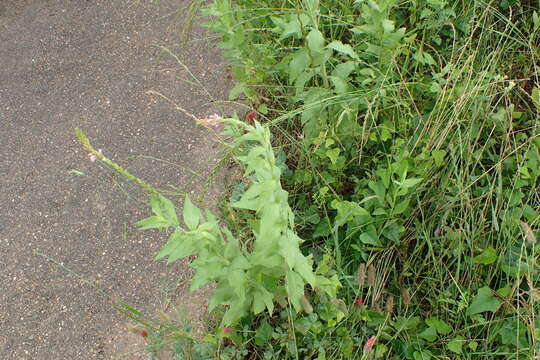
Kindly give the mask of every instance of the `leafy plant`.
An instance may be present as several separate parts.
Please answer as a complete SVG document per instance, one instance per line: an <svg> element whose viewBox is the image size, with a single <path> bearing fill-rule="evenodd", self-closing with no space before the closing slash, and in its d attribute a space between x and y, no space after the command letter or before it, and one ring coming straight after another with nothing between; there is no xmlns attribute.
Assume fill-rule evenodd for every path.
<svg viewBox="0 0 540 360"><path fill-rule="evenodd" d="M303 255L299 247L302 240L295 234L293 215L287 200L287 192L281 188L280 180L281 172L276 163L268 129L257 123L251 126L234 119L228 119L226 134L235 136L232 147L240 153L235 157L246 169L244 176L251 179L251 184L239 200L232 205L236 208L252 211L257 215L254 226L253 241L242 243L226 228L220 227L216 218L208 212L204 215L187 197L184 202L183 221L187 229L180 226L173 203L158 193L151 196L152 216L137 223L141 230L152 229L174 229L165 245L156 258L168 257L168 263L196 254L198 258L189 265L196 270L190 289L195 290L210 282L216 282L216 287L209 304L210 311L218 305L228 306L222 321L226 325L234 324L250 313L258 314L266 309L269 315L273 315L275 299L288 299L296 311L306 310L310 307L305 298L305 286L309 284L313 290L317 288L335 297L339 282L336 277L329 279L313 272L311 259Z"/></svg>

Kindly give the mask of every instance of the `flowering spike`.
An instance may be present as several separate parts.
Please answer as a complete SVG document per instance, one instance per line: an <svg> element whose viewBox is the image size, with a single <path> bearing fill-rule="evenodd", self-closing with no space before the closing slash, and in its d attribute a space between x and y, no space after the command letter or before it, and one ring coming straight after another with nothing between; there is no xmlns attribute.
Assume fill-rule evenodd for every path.
<svg viewBox="0 0 540 360"><path fill-rule="evenodd" d="M366 342L363 348L363 351L366 352L370 351L373 347L377 339L377 337L375 336L371 336Z"/></svg>

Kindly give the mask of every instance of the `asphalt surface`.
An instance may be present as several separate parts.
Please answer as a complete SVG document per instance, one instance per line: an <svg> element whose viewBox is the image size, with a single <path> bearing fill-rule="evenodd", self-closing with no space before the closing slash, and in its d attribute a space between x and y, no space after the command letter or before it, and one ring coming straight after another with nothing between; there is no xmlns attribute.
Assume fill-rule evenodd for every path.
<svg viewBox="0 0 540 360"><path fill-rule="evenodd" d="M197 191L208 178L209 162L216 150L206 130L196 128L191 120L161 98L145 94L149 90L158 91L200 117L220 110L210 101L225 97L229 84L218 51L205 32L196 26L187 49L180 48L177 21L185 16L185 0L162 2L158 6L147 1L107 0L0 0L0 359L109 359L133 348L139 341L125 336L124 324L129 321L111 307L110 299L84 282L94 284L112 296L150 313L162 307L173 280L190 276L185 263L168 267L152 259L165 240L159 233L135 231L133 223L149 214L140 192L88 158L74 138L73 128L82 127L96 147L137 175L161 188L171 185L189 192ZM191 75L171 57L163 53L155 44L171 46L184 59L189 69L206 87L208 92L192 83ZM191 316L204 311L204 296L190 297L185 292L185 304ZM197 170L199 177L180 167L139 156L148 155Z"/></svg>

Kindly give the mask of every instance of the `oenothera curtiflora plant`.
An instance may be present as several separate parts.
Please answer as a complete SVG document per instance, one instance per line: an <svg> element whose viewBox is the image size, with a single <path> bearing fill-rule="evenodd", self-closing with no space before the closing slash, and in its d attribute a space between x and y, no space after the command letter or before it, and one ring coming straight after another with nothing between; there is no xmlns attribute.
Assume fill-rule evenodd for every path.
<svg viewBox="0 0 540 360"><path fill-rule="evenodd" d="M270 130L256 122L253 127L235 119L212 118L199 121L205 126L221 122L226 124L223 135L234 139L229 144L233 149L237 159L245 169L245 177L251 180L251 185L239 200L232 205L236 208L255 212L257 221L253 229L253 242L241 242L225 227L219 225L217 218L208 211L203 212L186 197L183 208L183 227L180 223L174 204L140 179L136 182L149 191L151 208L154 215L136 223L142 229L174 229L156 258L168 257L168 263L193 255L198 256L190 265L196 270L190 289L195 290L210 282L215 282L216 287L209 304L209 311L220 305L225 305L227 309L223 319L224 325L231 325L250 313L257 314L267 309L272 315L275 302L285 303L285 299L298 311L311 309L305 294L307 284L313 289L325 292L334 298L339 284L338 277L328 278L314 273L311 258L304 256L299 247L302 241L294 231L294 217L288 202L288 193L282 189L280 181L281 172L276 162L270 139ZM99 159L110 165L111 161L92 148L82 132L78 130L77 135L87 150ZM115 169L130 178L135 177L116 165Z"/></svg>

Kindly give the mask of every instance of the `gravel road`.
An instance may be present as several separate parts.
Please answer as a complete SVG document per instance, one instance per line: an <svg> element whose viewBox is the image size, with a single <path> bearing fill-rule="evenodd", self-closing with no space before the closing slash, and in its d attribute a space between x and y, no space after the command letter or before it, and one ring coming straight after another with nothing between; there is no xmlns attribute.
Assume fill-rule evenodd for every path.
<svg viewBox="0 0 540 360"><path fill-rule="evenodd" d="M104 0L0 0L0 355L0 359L109 359L144 343L125 331L126 319L112 309L110 299L80 279L91 282L110 295L151 313L162 307L173 279L190 277L185 263L169 267L152 259L165 240L157 233L135 231L132 224L149 213L140 192L88 158L74 138L73 129L80 126L97 147L134 173L161 188L171 187L190 192L200 187L208 177L209 161L216 149L205 130L196 128L192 121L161 98L145 94L149 90L158 91L200 116L219 111L211 100L224 98L231 85L226 78L224 65L218 51L205 32L196 27L188 47L180 49L177 20L185 17L186 0L160 1L159 6L147 1ZM184 59L189 69L206 86L206 90L191 83L191 75L171 57L164 54L155 44L169 46ZM194 316L204 312L204 297L183 294L188 312ZM141 155L162 159L181 166L172 166ZM195 176L183 166L195 169L199 175ZM127 359L138 359L137 355L128 355Z"/></svg>

